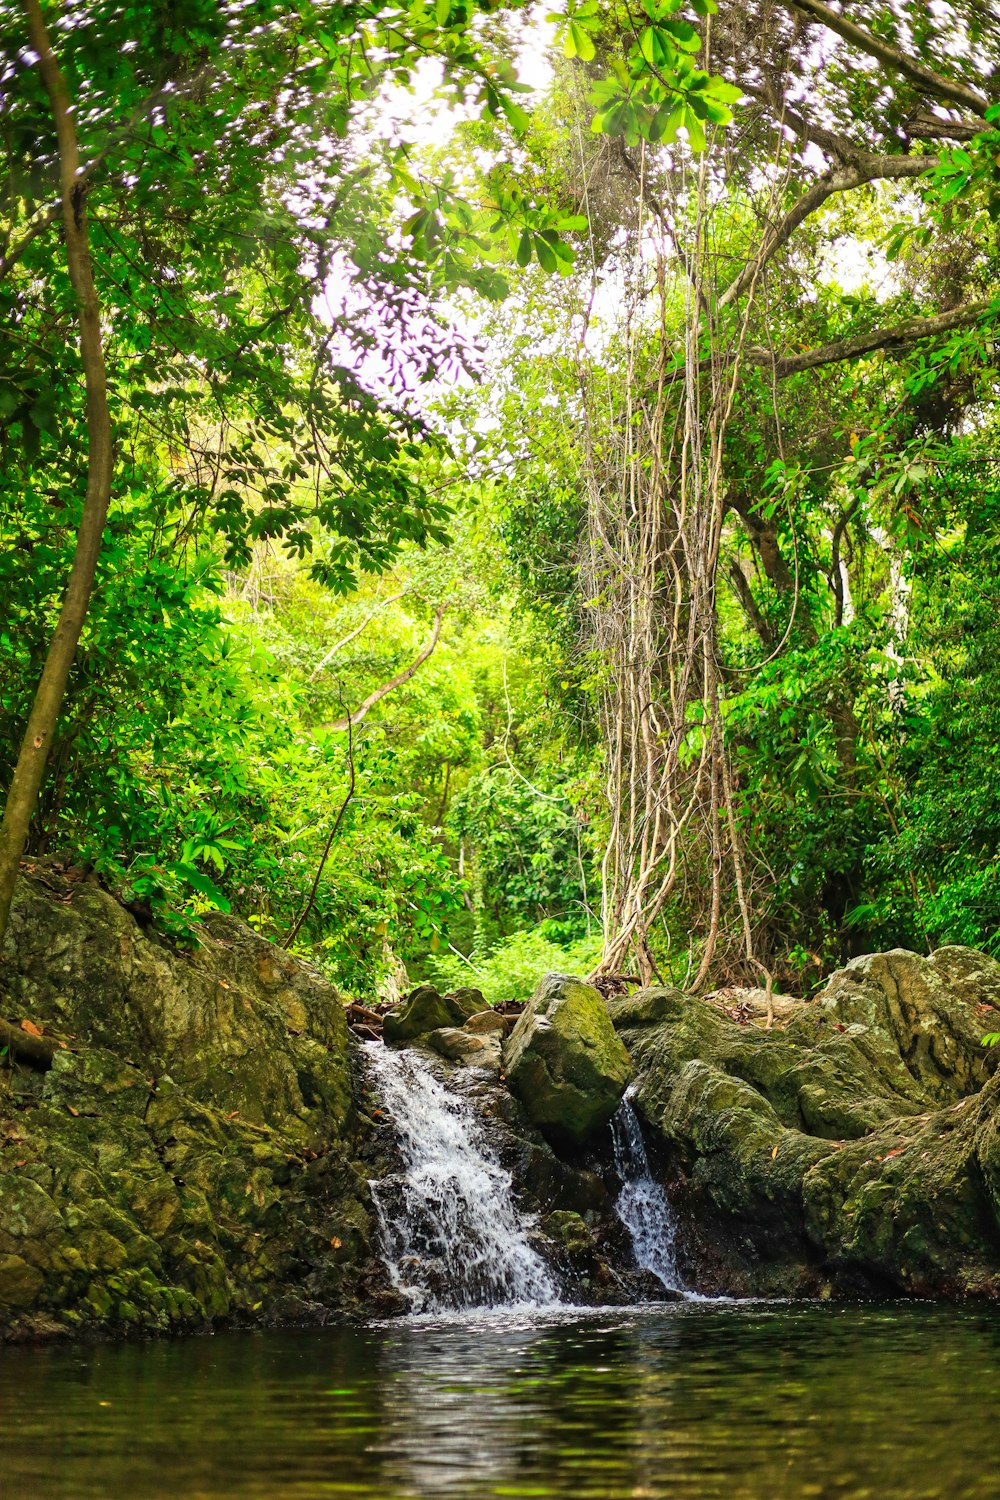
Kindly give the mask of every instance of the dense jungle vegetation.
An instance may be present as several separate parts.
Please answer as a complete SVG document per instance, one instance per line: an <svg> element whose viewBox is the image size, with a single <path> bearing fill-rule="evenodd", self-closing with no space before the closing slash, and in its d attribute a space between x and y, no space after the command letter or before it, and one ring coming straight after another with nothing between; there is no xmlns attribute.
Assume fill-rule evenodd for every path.
<svg viewBox="0 0 1000 1500"><path fill-rule="evenodd" d="M0 0L0 789L0 932L20 860L94 870L146 921L189 943L206 909L232 910L273 938L315 958L353 995L389 994L418 977L478 983L492 1000L518 993L544 968L669 977L690 987L750 978L806 992L829 966L868 948L965 942L1000 952L1000 366L1000 19L990 1L571 0L554 8L478 0L109 1Z"/></svg>

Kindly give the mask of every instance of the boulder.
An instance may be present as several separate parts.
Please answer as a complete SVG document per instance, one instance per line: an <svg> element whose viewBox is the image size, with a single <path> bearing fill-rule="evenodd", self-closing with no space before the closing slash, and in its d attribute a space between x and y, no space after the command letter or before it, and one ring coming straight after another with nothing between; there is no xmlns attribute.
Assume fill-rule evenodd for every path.
<svg viewBox="0 0 1000 1500"><path fill-rule="evenodd" d="M628 996L609 999L606 1003L608 1013L616 1030L630 1027L652 1025L680 1012L686 1004L686 997L683 991L674 985L641 989Z"/></svg>
<svg viewBox="0 0 1000 1500"><path fill-rule="evenodd" d="M1000 1009L1000 964L971 950L946 948L928 958L900 950L858 958L833 975L815 1002L795 1008L774 1031L734 1021L715 1005L690 997L652 1025L641 1016L622 1030L636 1067L635 1103L656 1143L680 1222L681 1263L692 1283L704 1290L763 1295L847 1292L1000 1297L1000 1148L996 1123L1000 1080L992 1077L999 1059L980 1045Z"/></svg>
<svg viewBox="0 0 1000 1500"><path fill-rule="evenodd" d="M389 1012L384 1018L383 1033L386 1042L408 1042L440 1028L461 1027L468 1018L483 1008L483 999L480 992L466 989L443 996L433 985L421 985L412 991L401 1009Z"/></svg>
<svg viewBox="0 0 1000 1500"><path fill-rule="evenodd" d="M433 1031L427 1037L427 1044L442 1057L461 1066L486 1069L495 1074L499 1074L501 1063L501 1049L499 1036L495 1034L477 1035L461 1028L448 1027Z"/></svg>
<svg viewBox="0 0 1000 1500"><path fill-rule="evenodd" d="M26 1018L57 1044L48 1068L0 1061L0 1339L51 1334L206 1328L217 1322L274 1322L293 1303L302 1320L320 1322L358 1309L370 1277L377 1277L364 1121L355 1108L352 1045L340 996L320 975L229 917L212 917L201 926L202 944L192 951L173 946L149 932L102 887L45 870L44 880L20 880L3 951L3 1013L15 1024Z"/></svg>
<svg viewBox="0 0 1000 1500"><path fill-rule="evenodd" d="M531 1120L555 1141L579 1146L608 1122L617 1108L632 1073L629 1055L612 1026L604 1001L594 988L570 976L547 974L522 1013L502 1052L509 1084L519 1096Z"/></svg>
<svg viewBox="0 0 1000 1500"><path fill-rule="evenodd" d="M474 987L465 986L456 988L448 992L448 998L454 1001L459 1007L464 1015L469 1016L483 1012L488 1006L482 991Z"/></svg>

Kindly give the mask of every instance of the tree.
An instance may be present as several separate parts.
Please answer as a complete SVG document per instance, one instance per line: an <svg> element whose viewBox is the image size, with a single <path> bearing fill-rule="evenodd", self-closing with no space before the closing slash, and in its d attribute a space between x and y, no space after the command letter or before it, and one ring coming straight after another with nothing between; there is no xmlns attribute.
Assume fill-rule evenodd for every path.
<svg viewBox="0 0 1000 1500"><path fill-rule="evenodd" d="M495 112L509 108L513 76L488 73L467 30L480 4L459 0L430 14L423 4L319 4L288 12L257 4L231 11L200 0L178 7L96 4L80 19L26 0L24 10L0 6L8 198L1 217L0 292L4 315L0 393L5 493L14 498L12 526L74 557L51 640L43 646L53 598L34 598L39 684L10 781L0 837L0 937L93 588L111 494L145 502L180 548L209 526L220 536L231 565L247 558L254 538L278 538L335 588L351 587L357 569L383 568L404 540L440 538L446 507L414 477L412 460L431 439L419 418L367 389L354 370L364 355L411 356L422 375L461 353L434 312L426 231L397 252L386 241L386 210L393 188L419 193L400 150L370 139L358 150L351 121L388 77L404 83L421 57L442 59L457 95ZM437 279L500 290L472 232L448 250ZM349 307L338 317L318 305L335 273L350 285Z"/></svg>
<svg viewBox="0 0 1000 1500"><path fill-rule="evenodd" d="M954 214L996 214L995 119L987 70L997 61L1000 29L973 4L930 19L922 6L880 7L862 26L813 1L777 9L726 5L705 27L709 65L748 101L723 131L732 98L699 73L700 92L684 100L658 75L655 34L675 7L593 16L588 48L566 45L606 76L590 93L591 149L580 152L579 113L555 166L537 162L536 176L588 205L596 266L568 314L583 407L574 432L582 459L567 466L588 518L584 608L604 750L610 819L604 865L605 974L636 968L645 980L657 974L657 924L671 912L690 933L694 987L713 971L765 975L783 938L788 887L772 862L808 824L820 839L819 805L835 801L842 817L825 822L842 867L826 857L825 942L843 944L865 865L863 819L885 791L868 760L879 747L861 743L867 659L882 654L876 694L896 679L906 496L922 484L920 450L955 444L957 412L993 398L991 340L997 317L995 228L977 241ZM816 287L832 242L874 234L896 258L898 289L882 296ZM622 314L611 335L596 311L612 287ZM813 805L782 803L778 792L811 781ZM756 821L750 793L764 788L776 821ZM863 584L871 615L851 624L852 590ZM982 75L960 77L956 57L976 56ZM563 82L559 108L574 110L579 97ZM699 42L687 20L677 33L694 52ZM775 701L793 690L801 707Z"/></svg>

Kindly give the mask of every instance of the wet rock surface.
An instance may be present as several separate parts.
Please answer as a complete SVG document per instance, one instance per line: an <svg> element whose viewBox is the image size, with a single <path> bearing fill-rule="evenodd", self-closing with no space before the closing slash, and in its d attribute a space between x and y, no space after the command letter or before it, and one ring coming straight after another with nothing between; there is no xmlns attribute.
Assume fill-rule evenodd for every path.
<svg viewBox="0 0 1000 1500"><path fill-rule="evenodd" d="M220 1322L321 1321L350 1313L385 1291L372 1250L372 1221L367 1183L370 1128L355 1103L361 1085L339 995L322 978L229 917L206 921L203 947L180 952L146 933L110 895L95 885L52 879L20 882L3 958L1 1010L11 1021L27 1020L57 1042L50 1069L42 1071L8 1056L0 1071L0 1339L62 1333L198 1328Z"/></svg>
<svg viewBox="0 0 1000 1500"><path fill-rule="evenodd" d="M787 1006L773 1028L734 1022L719 1005L665 991L640 992L622 1004L619 1020L636 1069L635 1103L660 1154L660 1170L680 1216L681 1267L699 1290L757 1294L908 1293L930 1296L1000 1295L1000 1143L998 1139L996 1057L980 1045L984 1032L995 1028L1000 998L1000 964L972 950L946 947L928 958L900 950L859 958L835 974L811 1004Z"/></svg>

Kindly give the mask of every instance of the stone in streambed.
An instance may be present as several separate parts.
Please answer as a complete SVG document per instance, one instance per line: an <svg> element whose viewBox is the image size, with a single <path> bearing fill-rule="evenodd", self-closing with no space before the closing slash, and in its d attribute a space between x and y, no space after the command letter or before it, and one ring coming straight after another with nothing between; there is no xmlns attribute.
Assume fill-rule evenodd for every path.
<svg viewBox="0 0 1000 1500"><path fill-rule="evenodd" d="M464 1026L467 1031L477 1035L483 1035L491 1033L502 1034L506 1028L506 1019L494 1010L488 1009L478 1012L470 1017Z"/></svg>
<svg viewBox="0 0 1000 1500"><path fill-rule="evenodd" d="M461 1066L482 1068L498 1074L500 1070L501 1060L500 1038L496 1035L475 1035L462 1028L446 1027L431 1032L427 1037L427 1044L442 1057Z"/></svg>
<svg viewBox="0 0 1000 1500"><path fill-rule="evenodd" d="M483 998L479 992L467 989L459 990L444 996L432 985L422 985L413 990L401 1010L389 1012L384 1018L383 1033L386 1042L405 1042L439 1029L460 1027L474 1014L483 1008Z"/></svg>
<svg viewBox="0 0 1000 1500"><path fill-rule="evenodd" d="M579 1145L609 1122L633 1073L629 1056L614 1029L600 994L581 980L564 975L552 974L545 976L518 1021L502 1052L509 1083L521 1100L530 1119L555 1141Z"/></svg>

